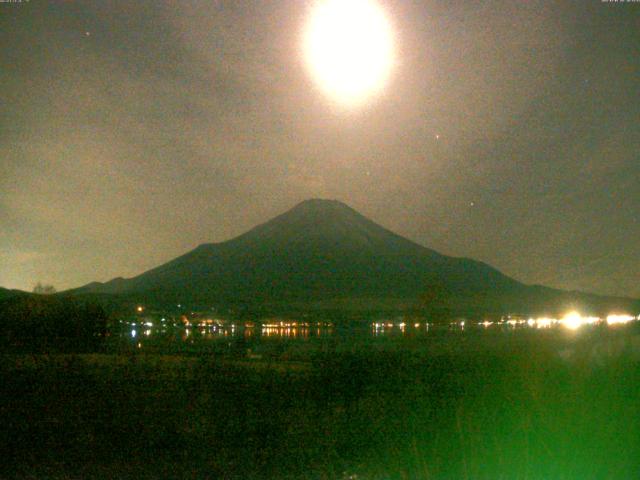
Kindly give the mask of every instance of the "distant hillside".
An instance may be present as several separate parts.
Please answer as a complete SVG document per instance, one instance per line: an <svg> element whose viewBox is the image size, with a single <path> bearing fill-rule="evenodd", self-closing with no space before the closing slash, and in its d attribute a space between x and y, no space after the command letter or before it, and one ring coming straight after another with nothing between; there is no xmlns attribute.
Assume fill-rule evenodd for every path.
<svg viewBox="0 0 640 480"><path fill-rule="evenodd" d="M28 295L28 293L23 291L17 290L13 290L2 288L0 286L0 301L4 300L5 299L17 296L23 296Z"/></svg>
<svg viewBox="0 0 640 480"><path fill-rule="evenodd" d="M69 293L108 295L165 306L180 303L205 306L232 306L248 310L267 311L330 309L363 311L380 310L413 310L435 315L498 315L511 312L534 313L552 313L576 307L591 311L605 311L612 308L639 308L638 301L603 297L522 284L484 263L469 259L445 256L389 231L342 203L330 200L308 200L279 216L229 241L202 245L182 256L130 279L118 278L106 283L92 283Z"/></svg>

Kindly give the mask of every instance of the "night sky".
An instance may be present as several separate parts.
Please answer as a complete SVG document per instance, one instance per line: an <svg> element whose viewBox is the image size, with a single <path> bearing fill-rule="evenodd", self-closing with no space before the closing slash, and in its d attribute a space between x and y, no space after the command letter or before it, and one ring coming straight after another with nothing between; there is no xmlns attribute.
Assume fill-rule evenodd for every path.
<svg viewBox="0 0 640 480"><path fill-rule="evenodd" d="M301 38L311 2L303 0L117 1L25 0L21 3L0 3L0 286L30 290L38 280L63 289L119 276L130 277L171 259L203 243L229 239L311 197L339 199L383 226L442 253L479 259L524 282L617 295L640 296L640 3L604 3L599 0L563 1L440 1L380 0L395 34L395 64L384 90L361 106L345 108L329 99L311 77L302 55Z"/></svg>

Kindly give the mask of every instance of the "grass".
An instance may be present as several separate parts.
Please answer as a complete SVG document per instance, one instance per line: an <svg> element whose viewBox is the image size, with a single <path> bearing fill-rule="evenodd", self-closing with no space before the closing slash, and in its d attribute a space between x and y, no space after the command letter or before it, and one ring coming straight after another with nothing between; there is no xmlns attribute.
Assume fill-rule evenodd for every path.
<svg viewBox="0 0 640 480"><path fill-rule="evenodd" d="M612 334L597 331L570 341L551 335L523 335L516 337L443 337L430 342L418 339L328 343L295 343L265 351L262 361L248 361L216 352L198 355L194 350L174 354L127 352L116 354L62 355L4 355L0 365L0 438L5 456L0 477L28 479L110 478L343 479L355 474L360 479L546 479L640 479L640 362L625 348L603 350L599 345L623 345L635 331Z"/></svg>

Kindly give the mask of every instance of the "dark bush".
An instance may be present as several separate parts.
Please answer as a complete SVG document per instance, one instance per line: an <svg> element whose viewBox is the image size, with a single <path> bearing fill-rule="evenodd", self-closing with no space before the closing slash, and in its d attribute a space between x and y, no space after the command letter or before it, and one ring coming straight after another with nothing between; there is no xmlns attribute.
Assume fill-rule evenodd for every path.
<svg viewBox="0 0 640 480"><path fill-rule="evenodd" d="M14 297L0 303L0 344L4 350L35 352L90 352L100 349L106 333L107 315L101 306L75 299L45 296L29 296L27 297Z"/></svg>

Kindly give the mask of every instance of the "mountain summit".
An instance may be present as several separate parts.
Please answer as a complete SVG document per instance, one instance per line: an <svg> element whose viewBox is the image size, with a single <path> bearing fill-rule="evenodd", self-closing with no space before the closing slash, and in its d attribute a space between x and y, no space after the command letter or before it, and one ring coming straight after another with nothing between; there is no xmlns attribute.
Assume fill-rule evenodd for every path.
<svg viewBox="0 0 640 480"><path fill-rule="evenodd" d="M79 289L75 293L115 294L136 301L167 305L178 303L213 306L237 306L248 309L287 311L294 309L418 310L438 314L505 313L509 311L542 310L572 299L571 294L541 287L528 287L481 262L445 256L387 230L341 202L334 200L311 199L229 241L201 245L182 256L130 279L119 278L103 284L95 282ZM597 304L597 297L588 297Z"/></svg>
<svg viewBox="0 0 640 480"><path fill-rule="evenodd" d="M391 232L365 217L347 205L336 200L311 199L302 202L290 210L265 223L260 225L231 241L248 245L261 243L285 249L289 251L322 246L328 249L337 248L371 252L379 254L383 252L411 250L420 249L424 254L427 249ZM428 251L434 256L436 252Z"/></svg>

